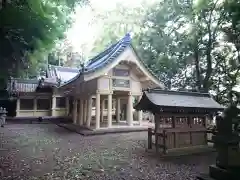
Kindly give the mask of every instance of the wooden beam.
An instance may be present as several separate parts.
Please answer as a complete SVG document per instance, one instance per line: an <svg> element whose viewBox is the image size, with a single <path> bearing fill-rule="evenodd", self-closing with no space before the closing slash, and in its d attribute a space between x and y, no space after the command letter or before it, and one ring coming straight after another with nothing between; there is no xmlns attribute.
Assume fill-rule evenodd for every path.
<svg viewBox="0 0 240 180"><path fill-rule="evenodd" d="M146 81L150 81L150 78L146 76L147 77L143 77L138 80L141 82Z"/></svg>

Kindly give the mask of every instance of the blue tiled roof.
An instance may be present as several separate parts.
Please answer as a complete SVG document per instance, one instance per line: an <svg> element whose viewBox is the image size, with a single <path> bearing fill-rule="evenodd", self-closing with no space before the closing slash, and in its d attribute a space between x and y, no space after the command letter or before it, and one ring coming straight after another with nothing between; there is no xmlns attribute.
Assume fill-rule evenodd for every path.
<svg viewBox="0 0 240 180"><path fill-rule="evenodd" d="M125 49L131 45L131 37L129 33L127 33L121 40L111 46L101 53L90 60L89 63L87 63L85 67L85 71L83 72L88 73L94 71L104 66L109 63L110 63L120 55Z"/></svg>

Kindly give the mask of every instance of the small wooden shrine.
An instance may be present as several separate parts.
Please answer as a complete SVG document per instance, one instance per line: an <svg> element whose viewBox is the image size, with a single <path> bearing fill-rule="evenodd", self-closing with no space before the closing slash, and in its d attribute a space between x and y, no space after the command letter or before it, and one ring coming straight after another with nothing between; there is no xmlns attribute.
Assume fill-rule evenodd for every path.
<svg viewBox="0 0 240 180"><path fill-rule="evenodd" d="M157 89L151 89L144 92L142 97L139 102L135 107L136 110L150 111L154 114L155 118L155 129L149 128L148 139L148 148L151 149L152 147L152 136L156 137L155 138L155 142L156 150L163 149L163 153L167 153L168 150L190 147L194 147L198 146L207 145L207 117L212 114L222 110L225 108L219 104L207 93L189 92L169 91Z"/></svg>

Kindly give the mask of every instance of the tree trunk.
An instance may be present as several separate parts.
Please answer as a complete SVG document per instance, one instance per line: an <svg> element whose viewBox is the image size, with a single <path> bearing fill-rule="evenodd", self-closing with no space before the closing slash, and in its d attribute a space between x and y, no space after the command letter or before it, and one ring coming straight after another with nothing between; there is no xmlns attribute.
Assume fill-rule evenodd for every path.
<svg viewBox="0 0 240 180"><path fill-rule="evenodd" d="M207 92L208 91L210 86L209 81L212 74L213 69L212 68L212 59L211 55L212 51L212 37L210 28L209 28L207 48L206 52L207 64L207 68L205 77L203 83L203 90Z"/></svg>
<svg viewBox="0 0 240 180"><path fill-rule="evenodd" d="M202 84L200 69L199 59L199 55L198 46L196 46L194 50L195 65L196 71L196 87L198 91L201 89L201 82Z"/></svg>
<svg viewBox="0 0 240 180"><path fill-rule="evenodd" d="M7 0L2 0L2 3L1 8L5 8L7 4Z"/></svg>

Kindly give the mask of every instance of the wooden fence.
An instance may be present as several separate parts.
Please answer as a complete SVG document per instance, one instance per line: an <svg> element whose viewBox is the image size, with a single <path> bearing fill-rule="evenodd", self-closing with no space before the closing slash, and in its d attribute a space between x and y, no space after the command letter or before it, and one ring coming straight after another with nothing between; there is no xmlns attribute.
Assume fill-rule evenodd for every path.
<svg viewBox="0 0 240 180"><path fill-rule="evenodd" d="M207 134L213 134L217 133L209 130L206 130L206 128L198 128L190 129L192 128L186 129L187 128L182 129L178 129L174 128L170 129L164 129L163 128L161 132L157 132L152 128L148 128L148 149L152 149L154 144L157 154L161 149L164 155L165 154L169 151L167 150L179 149L189 147L195 147L199 146L206 145L209 143L207 142L212 142L211 138L208 138ZM153 139L154 136L154 141Z"/></svg>

